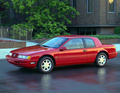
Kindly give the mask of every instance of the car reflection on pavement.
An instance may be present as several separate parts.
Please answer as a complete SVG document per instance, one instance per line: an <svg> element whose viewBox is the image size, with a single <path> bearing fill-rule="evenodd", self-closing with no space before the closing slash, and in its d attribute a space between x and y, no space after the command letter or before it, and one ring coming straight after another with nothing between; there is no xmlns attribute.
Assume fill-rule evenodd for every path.
<svg viewBox="0 0 120 93"><path fill-rule="evenodd" d="M8 72L10 77L7 79L6 84L10 87L11 91L15 91L20 90L23 88L25 92L34 92L34 93L39 91L44 92L51 90L55 90L54 91L61 89L64 89L64 87L68 87L76 82L80 84L78 87L82 86L82 84L86 84L87 87L91 87L98 84L105 84L109 82L111 82L115 80L115 75L113 75L115 70L111 69L110 68L108 72L107 70L109 69L103 68L87 67L82 68L79 66L71 66L69 67L64 69L64 67L60 68L62 67L55 68L55 69L52 73L48 74L39 74L35 68L34 70L28 69L23 69L25 70L20 69L15 71ZM74 85L73 87L75 87ZM98 91L97 93L99 93Z"/></svg>

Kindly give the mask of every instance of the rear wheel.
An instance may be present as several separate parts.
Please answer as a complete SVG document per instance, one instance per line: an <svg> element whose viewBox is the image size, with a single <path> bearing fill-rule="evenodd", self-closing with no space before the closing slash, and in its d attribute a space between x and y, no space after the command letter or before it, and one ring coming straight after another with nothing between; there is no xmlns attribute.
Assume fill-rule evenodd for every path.
<svg viewBox="0 0 120 93"><path fill-rule="evenodd" d="M47 73L51 72L54 66L54 62L50 57L44 56L46 57L41 58L38 63L37 67L38 71L42 72L43 73Z"/></svg>
<svg viewBox="0 0 120 93"><path fill-rule="evenodd" d="M98 67L104 67L105 66L107 62L107 58L108 58L106 54L103 52L102 52L98 54L95 61L95 65Z"/></svg>

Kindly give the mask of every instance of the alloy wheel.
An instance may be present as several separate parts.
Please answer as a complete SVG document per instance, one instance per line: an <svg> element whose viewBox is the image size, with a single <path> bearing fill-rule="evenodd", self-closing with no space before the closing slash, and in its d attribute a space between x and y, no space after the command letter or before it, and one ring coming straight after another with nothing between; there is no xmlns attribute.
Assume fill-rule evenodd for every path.
<svg viewBox="0 0 120 93"><path fill-rule="evenodd" d="M52 65L51 61L48 59L46 59L42 61L41 66L42 70L45 71L49 71L51 69Z"/></svg>
<svg viewBox="0 0 120 93"><path fill-rule="evenodd" d="M106 56L104 55L100 55L98 58L98 64L101 66L105 65L106 61Z"/></svg>

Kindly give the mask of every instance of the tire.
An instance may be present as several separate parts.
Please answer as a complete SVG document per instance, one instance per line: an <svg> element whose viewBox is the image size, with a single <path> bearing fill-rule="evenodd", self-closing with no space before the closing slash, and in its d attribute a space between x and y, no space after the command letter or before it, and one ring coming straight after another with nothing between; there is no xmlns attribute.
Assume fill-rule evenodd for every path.
<svg viewBox="0 0 120 93"><path fill-rule="evenodd" d="M104 67L106 65L108 57L107 56L104 52L102 52L98 54L95 61L95 65L98 67Z"/></svg>
<svg viewBox="0 0 120 93"><path fill-rule="evenodd" d="M38 63L37 66L38 71L43 73L47 73L51 72L54 66L54 61L52 60L53 59L47 56L46 56L42 58L41 58Z"/></svg>

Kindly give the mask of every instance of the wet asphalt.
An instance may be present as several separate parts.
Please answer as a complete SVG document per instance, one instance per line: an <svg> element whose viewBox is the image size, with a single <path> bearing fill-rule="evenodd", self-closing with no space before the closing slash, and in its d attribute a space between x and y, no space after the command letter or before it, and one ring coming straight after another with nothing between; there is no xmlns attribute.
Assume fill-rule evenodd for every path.
<svg viewBox="0 0 120 93"><path fill-rule="evenodd" d="M47 74L42 74L37 71L37 69L26 69L17 67L10 64L5 60L0 60L0 93L120 93L120 53L118 53L118 55L116 58L108 60L107 66L102 68L98 68L93 65L95 64L88 64L72 66L58 67L54 68L54 69L51 73Z"/></svg>

